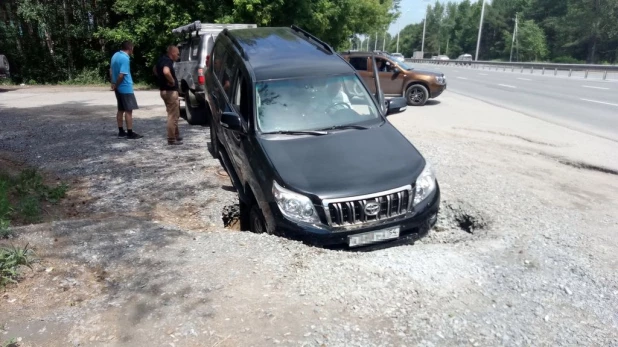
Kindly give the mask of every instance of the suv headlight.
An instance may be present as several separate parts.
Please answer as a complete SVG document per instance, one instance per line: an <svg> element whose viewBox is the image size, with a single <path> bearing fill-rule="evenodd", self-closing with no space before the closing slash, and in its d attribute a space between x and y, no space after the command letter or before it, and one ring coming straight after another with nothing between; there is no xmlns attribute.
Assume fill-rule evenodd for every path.
<svg viewBox="0 0 618 347"><path fill-rule="evenodd" d="M438 84L442 84L442 85L446 83L446 77L444 76L437 76L435 77Z"/></svg>
<svg viewBox="0 0 618 347"><path fill-rule="evenodd" d="M313 204L309 198L305 196L288 190L280 186L277 182L273 181L272 193L279 208L283 215L292 220L297 221L311 223L320 223L320 220L315 209Z"/></svg>
<svg viewBox="0 0 618 347"><path fill-rule="evenodd" d="M421 174L419 176L416 181L415 190L413 205L415 206L427 198L436 188L436 180L434 172L429 163L427 163Z"/></svg>

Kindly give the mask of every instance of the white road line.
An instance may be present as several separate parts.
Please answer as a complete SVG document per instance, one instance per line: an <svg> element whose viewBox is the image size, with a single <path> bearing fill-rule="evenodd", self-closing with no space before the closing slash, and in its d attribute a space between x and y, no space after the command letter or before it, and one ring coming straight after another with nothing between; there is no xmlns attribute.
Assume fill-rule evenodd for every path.
<svg viewBox="0 0 618 347"><path fill-rule="evenodd" d="M467 80L467 78L463 77L455 77L458 79Z"/></svg>
<svg viewBox="0 0 618 347"><path fill-rule="evenodd" d="M533 81L531 79L523 78L517 78L518 80L531 81Z"/></svg>
<svg viewBox="0 0 618 347"><path fill-rule="evenodd" d="M596 103L608 105L613 106L617 106L618 108L618 104L611 103L600 101L587 99L581 98L579 99L581 100Z"/></svg>
<svg viewBox="0 0 618 347"><path fill-rule="evenodd" d="M598 89L605 90L609 90L609 88L602 87L598 87L594 86L583 85L583 87L587 88Z"/></svg>
<svg viewBox="0 0 618 347"><path fill-rule="evenodd" d="M510 85L502 84L497 84L500 86L511 88L516 88L518 87Z"/></svg>

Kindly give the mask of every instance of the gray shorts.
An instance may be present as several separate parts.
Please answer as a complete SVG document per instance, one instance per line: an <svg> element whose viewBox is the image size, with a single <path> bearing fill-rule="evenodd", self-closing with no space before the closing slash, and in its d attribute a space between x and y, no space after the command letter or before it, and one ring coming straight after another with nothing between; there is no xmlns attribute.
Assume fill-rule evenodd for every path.
<svg viewBox="0 0 618 347"><path fill-rule="evenodd" d="M115 91L115 95L117 100L117 103L118 111L132 111L136 109L139 109L136 99L133 93L126 94L122 94Z"/></svg>

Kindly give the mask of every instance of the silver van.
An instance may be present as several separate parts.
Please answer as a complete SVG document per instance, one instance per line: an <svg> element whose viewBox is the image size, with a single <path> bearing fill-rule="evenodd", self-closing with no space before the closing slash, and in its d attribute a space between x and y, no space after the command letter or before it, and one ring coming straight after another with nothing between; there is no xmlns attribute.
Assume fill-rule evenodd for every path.
<svg viewBox="0 0 618 347"><path fill-rule="evenodd" d="M220 32L227 28L229 30L236 29L257 28L257 24L225 24L203 23L196 21L190 24L182 26L172 30L172 33L182 38L181 42L178 45L180 53L180 57L179 61L175 62L174 68L179 84L179 96L185 101L187 122L190 124L206 124L210 118L210 109L206 95L206 80L207 76L206 72L209 65L213 46L217 36Z"/></svg>

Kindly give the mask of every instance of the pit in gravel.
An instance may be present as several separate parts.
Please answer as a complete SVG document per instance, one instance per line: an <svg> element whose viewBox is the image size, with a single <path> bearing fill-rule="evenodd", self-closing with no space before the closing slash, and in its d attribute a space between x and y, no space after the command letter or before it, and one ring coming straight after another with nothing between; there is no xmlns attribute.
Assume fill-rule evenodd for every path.
<svg viewBox="0 0 618 347"><path fill-rule="evenodd" d="M437 222L434 230L440 234L448 234L442 232L450 231L450 236L440 236L440 238L450 238L444 241L455 241L460 238L461 233L455 231L463 231L467 234L474 234L489 228L490 222L484 213L468 203L464 201L448 201L444 200L441 204ZM450 239L452 235L453 240Z"/></svg>
<svg viewBox="0 0 618 347"><path fill-rule="evenodd" d="M240 204L234 204L232 205L227 205L223 207L222 214L222 219L225 229L240 231L241 230L240 221Z"/></svg>

